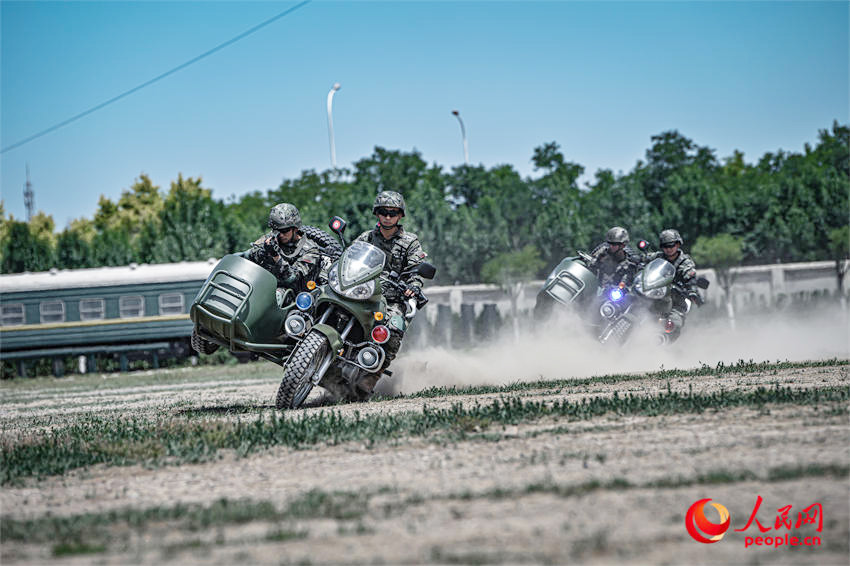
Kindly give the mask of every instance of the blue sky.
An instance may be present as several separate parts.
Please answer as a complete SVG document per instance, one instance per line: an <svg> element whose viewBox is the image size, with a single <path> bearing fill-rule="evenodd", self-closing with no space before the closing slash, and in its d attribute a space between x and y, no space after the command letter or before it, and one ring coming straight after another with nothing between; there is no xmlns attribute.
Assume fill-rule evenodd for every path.
<svg viewBox="0 0 850 566"><path fill-rule="evenodd" d="M76 217L92 217L101 193L115 201L143 172L165 190L178 174L201 178L217 199L271 188L305 170L330 168L326 99L333 82L342 83L332 105L337 162L345 168L377 147L420 151L426 161L450 168L464 162L460 126L450 111L457 109L465 123L471 163L491 166L508 163L525 176L535 176L530 160L534 147L555 140L569 160L585 165L587 182L600 167L627 172L643 157L651 136L674 128L725 158L738 148L751 163L770 150L800 151L835 120L849 122L848 37L850 2L335 2L314 0L270 25L167 77L70 124L0 155L5 213L24 219L23 186L28 162L37 208L53 216L60 230ZM297 4L292 2L3 2L0 74L0 146L7 147L127 91L207 51Z"/></svg>

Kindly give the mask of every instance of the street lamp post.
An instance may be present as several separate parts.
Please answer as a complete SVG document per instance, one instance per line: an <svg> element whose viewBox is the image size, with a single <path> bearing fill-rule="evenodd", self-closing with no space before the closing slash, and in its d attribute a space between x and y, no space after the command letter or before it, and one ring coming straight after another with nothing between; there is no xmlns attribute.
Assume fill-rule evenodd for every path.
<svg viewBox="0 0 850 566"><path fill-rule="evenodd" d="M332 104L334 93L340 89L341 87L340 83L335 83L332 87L327 96L327 110L328 118L329 138L330 150L331 164L334 169L336 169L336 159L334 137L333 131L332 108Z"/></svg>
<svg viewBox="0 0 850 566"><path fill-rule="evenodd" d="M462 137L464 152L464 156L466 165L469 165L469 160L468 145L465 130L464 124L457 110L453 110L452 113L458 120L461 129Z"/></svg>

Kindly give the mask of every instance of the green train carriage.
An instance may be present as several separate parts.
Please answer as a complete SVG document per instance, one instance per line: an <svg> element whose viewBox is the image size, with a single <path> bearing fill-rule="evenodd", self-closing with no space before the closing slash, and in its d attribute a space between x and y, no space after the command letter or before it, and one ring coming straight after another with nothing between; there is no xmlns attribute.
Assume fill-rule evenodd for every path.
<svg viewBox="0 0 850 566"><path fill-rule="evenodd" d="M82 355L90 368L95 356L118 357L122 370L127 370L127 360L132 357L148 357L156 368L160 357L182 357L193 355L189 342L193 326L188 314L189 307L217 260L208 261L98 268L0 275L0 360L15 363L19 374L25 376L27 365L36 359L53 359L54 374L62 375L65 357Z"/></svg>

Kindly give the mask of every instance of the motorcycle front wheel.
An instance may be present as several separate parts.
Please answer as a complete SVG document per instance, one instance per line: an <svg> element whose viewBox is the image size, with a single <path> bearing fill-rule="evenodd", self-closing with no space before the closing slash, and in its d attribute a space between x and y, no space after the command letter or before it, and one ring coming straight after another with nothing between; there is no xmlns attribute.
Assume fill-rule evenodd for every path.
<svg viewBox="0 0 850 566"><path fill-rule="evenodd" d="M331 354L329 342L323 334L315 331L309 333L293 353L284 369L284 375L276 397L276 409L298 409L309 395L313 387L311 379Z"/></svg>

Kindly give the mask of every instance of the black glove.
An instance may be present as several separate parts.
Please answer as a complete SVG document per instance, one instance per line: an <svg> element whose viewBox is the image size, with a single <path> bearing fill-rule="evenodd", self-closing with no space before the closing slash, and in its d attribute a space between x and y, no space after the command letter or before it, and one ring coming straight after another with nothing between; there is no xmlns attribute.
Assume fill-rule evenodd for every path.
<svg viewBox="0 0 850 566"><path fill-rule="evenodd" d="M693 292L688 295L689 299L696 304L696 305L701 306L704 304L704 300L702 298L698 293Z"/></svg>
<svg viewBox="0 0 850 566"><path fill-rule="evenodd" d="M267 239L264 243L263 249L267 254L271 256L280 255L278 252L278 247L273 239Z"/></svg>
<svg viewBox="0 0 850 566"><path fill-rule="evenodd" d="M276 262L277 277L282 283L289 285L295 281L297 273L286 261L281 258Z"/></svg>

